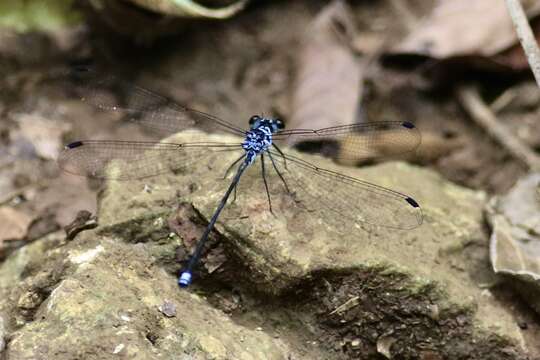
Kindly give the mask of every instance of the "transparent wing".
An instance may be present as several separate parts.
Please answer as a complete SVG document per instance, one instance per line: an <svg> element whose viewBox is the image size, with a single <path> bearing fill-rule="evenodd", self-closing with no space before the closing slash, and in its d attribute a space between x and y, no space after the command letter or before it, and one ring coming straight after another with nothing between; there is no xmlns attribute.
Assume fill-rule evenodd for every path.
<svg viewBox="0 0 540 360"><path fill-rule="evenodd" d="M73 142L66 146L59 156L58 161L60 168L69 173L94 178L122 180L140 179L168 172L178 172L185 168L190 171L189 167L204 156L217 151L243 151L240 144L212 143L165 143L122 141L110 141L106 140L100 141L89 140Z"/></svg>
<svg viewBox="0 0 540 360"><path fill-rule="evenodd" d="M224 120L202 112L184 107L165 97L149 90L127 82L110 75L100 73L91 68L82 66L72 68L67 75L68 80L76 85L75 91L82 100L98 108L125 114L129 120L145 127L162 136L172 134L190 128L196 128L208 132L226 132L238 135L243 135L245 131ZM116 98L116 94L126 94L126 103L119 103ZM113 90L112 94L107 92Z"/></svg>
<svg viewBox="0 0 540 360"><path fill-rule="evenodd" d="M421 208L414 199L404 194L355 178L329 170L318 167L292 155L282 154L271 149L270 154L296 202L300 203L306 210L321 212L328 220L340 223L362 222L385 227L403 229L411 229L421 225L423 218Z"/></svg>
<svg viewBox="0 0 540 360"><path fill-rule="evenodd" d="M419 145L421 141L421 135L418 129L411 122L395 121L387 121L383 122L374 122L332 127L317 130L301 129L283 130L273 135L273 139L279 144L280 142L289 145L310 142L334 142L339 144L339 149L332 155L336 158L346 160L358 160L366 158L375 158L383 156L390 156L414 151Z"/></svg>

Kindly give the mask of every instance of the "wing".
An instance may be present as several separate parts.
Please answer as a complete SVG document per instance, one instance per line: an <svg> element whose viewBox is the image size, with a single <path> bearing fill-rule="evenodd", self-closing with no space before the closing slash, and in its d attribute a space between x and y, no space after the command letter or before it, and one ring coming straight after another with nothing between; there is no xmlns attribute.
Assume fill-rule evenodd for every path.
<svg viewBox="0 0 540 360"><path fill-rule="evenodd" d="M411 229L421 225L423 218L421 208L414 199L404 194L358 179L326 169L320 168L297 157L271 150L270 154L283 178L296 201L308 210L322 212L328 220L334 219L338 224L359 222L391 228L404 229Z"/></svg>
<svg viewBox="0 0 540 360"><path fill-rule="evenodd" d="M310 142L334 142L339 144L339 150L333 154L335 158L346 160L357 160L395 155L410 152L416 150L421 141L421 135L418 129L410 122L391 121L387 122L374 122L332 127L316 130L301 129L285 130L275 133L272 138L278 143L283 142L289 145Z"/></svg>
<svg viewBox="0 0 540 360"><path fill-rule="evenodd" d="M83 101L101 109L122 113L131 121L146 127L162 136L169 135L190 128L195 128L209 132L226 132L243 136L245 131L230 123L217 117L195 110L187 108L163 96L146 89L119 79L113 76L100 73L88 67L73 67L67 75L67 79L76 85L75 91ZM116 99L116 94L126 95L128 101L120 105ZM112 90L112 94L107 92Z"/></svg>
<svg viewBox="0 0 540 360"><path fill-rule="evenodd" d="M203 142L195 143L165 143L122 141L100 141L88 140L73 142L67 145L59 156L58 161L60 168L69 173L93 178L123 180L140 179L168 172L190 171L189 166L200 160L202 156L218 151L243 151L240 144L214 143Z"/></svg>

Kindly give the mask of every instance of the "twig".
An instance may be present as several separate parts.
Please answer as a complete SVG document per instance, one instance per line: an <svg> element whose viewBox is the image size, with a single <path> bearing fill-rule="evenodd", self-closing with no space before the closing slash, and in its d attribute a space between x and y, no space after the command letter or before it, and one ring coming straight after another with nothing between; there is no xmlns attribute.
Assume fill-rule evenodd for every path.
<svg viewBox="0 0 540 360"><path fill-rule="evenodd" d="M354 297L346 301L346 302L339 306L331 312L330 311L329 315L332 315L336 313L340 314L358 305L360 297L358 296L354 296Z"/></svg>
<svg viewBox="0 0 540 360"><path fill-rule="evenodd" d="M510 131L503 126L488 106L484 102L481 98L476 88L472 87L463 86L457 89L457 95L461 103L465 109L470 115L491 137L502 145L515 157L530 169L536 171L540 170L540 156L535 153Z"/></svg>
<svg viewBox="0 0 540 360"><path fill-rule="evenodd" d="M540 50L529 24L525 13L519 0L505 0L508 10L513 22L518 36L538 85L540 88Z"/></svg>
<svg viewBox="0 0 540 360"><path fill-rule="evenodd" d="M514 100L515 100L518 95L515 90L514 88L510 88L506 90L493 101L490 105L490 109L496 114L500 112L505 108Z"/></svg>

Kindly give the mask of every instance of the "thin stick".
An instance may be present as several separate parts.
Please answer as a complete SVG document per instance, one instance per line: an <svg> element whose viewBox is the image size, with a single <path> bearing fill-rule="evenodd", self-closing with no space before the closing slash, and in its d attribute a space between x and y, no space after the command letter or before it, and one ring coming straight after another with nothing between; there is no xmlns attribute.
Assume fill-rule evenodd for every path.
<svg viewBox="0 0 540 360"><path fill-rule="evenodd" d="M481 98L476 88L463 86L457 89L457 95L461 103L465 109L470 115L491 137L502 145L515 157L530 169L536 171L540 170L540 157L526 145L508 129L502 125L488 106L484 102Z"/></svg>
<svg viewBox="0 0 540 360"><path fill-rule="evenodd" d="M505 0L508 10L513 22L518 36L538 85L540 88L540 51L533 33L531 29L525 13L519 0Z"/></svg>

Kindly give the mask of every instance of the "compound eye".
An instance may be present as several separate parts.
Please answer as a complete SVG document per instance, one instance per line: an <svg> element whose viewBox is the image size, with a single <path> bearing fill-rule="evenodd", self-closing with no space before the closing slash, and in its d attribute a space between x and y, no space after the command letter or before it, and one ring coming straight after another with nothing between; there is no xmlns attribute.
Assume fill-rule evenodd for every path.
<svg viewBox="0 0 540 360"><path fill-rule="evenodd" d="M285 127L285 126L284 122L280 119L275 119L276 127L279 129L284 129Z"/></svg>
<svg viewBox="0 0 540 360"><path fill-rule="evenodd" d="M255 115L251 117L249 121L249 125L253 125L253 124L261 119L260 116L256 115Z"/></svg>

